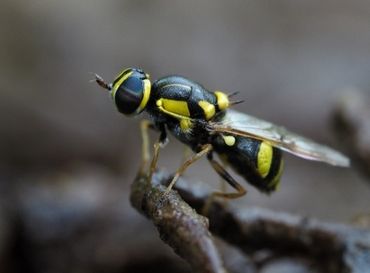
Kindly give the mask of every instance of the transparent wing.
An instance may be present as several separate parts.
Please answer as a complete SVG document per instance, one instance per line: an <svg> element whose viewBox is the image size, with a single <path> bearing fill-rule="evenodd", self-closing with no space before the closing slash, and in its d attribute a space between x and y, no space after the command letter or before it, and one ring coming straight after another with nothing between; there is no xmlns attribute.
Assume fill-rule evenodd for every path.
<svg viewBox="0 0 370 273"><path fill-rule="evenodd" d="M350 160L344 155L326 146L316 143L311 140L288 131L283 127L278 126L266 121L232 110L228 110L222 120L215 122L209 122L209 129L213 131L248 137L261 140L267 141L272 145L302 158L324 162L336 166L348 167L350 164Z"/></svg>

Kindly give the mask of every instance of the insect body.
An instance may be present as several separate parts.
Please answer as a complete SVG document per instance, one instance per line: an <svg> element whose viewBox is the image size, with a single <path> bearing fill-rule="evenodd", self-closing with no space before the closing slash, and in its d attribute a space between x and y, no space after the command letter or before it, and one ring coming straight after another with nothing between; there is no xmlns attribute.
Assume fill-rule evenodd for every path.
<svg viewBox="0 0 370 273"><path fill-rule="evenodd" d="M151 127L160 131L159 142L156 144L149 177L154 170L159 152L159 144L167 142L167 131L171 132L176 138L193 150L195 154L179 168L169 186L168 191L186 168L205 154L212 166L220 176L236 189L237 193L230 193L216 192L215 195L222 196L226 198L234 198L244 195L246 192L213 156L213 153L217 153L221 159L249 182L261 191L267 193L274 191L279 183L283 168L282 150L307 159L322 161L333 165L344 166L349 166L348 158L336 151L290 132L273 124L230 109L231 105L238 103L230 101L230 96L220 91L210 92L200 85L188 79L178 76L168 76L151 83L148 75L138 68L129 68L120 73L114 81L110 84L105 83L103 79L96 74L96 82L104 88L109 90L114 101L119 111L126 115L136 115L145 110L149 115L151 120L150 126L143 126L144 148L147 141L146 128ZM144 163L148 160L148 154L144 153Z"/></svg>

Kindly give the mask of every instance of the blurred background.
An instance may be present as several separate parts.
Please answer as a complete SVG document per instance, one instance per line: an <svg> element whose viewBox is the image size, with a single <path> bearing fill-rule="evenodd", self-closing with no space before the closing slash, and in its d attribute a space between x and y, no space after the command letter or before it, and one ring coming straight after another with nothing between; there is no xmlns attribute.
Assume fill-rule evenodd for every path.
<svg viewBox="0 0 370 273"><path fill-rule="evenodd" d="M236 109L284 126L298 133L343 151L340 140L335 138L329 121L334 105L340 100L343 90L354 87L366 91L370 90L370 4L365 1L295 1L291 0L267 1L263 0L233 1L206 0L202 1L159 0L153 1L93 0L35 1L2 0L0 6L0 271L5 272L136 272L154 272L154 267L163 272L188 272L186 266L160 241L152 224L131 208L128 201L129 188L140 162L140 144L139 123L141 118L127 118L117 112L108 94L90 81L94 71L110 82L125 67L141 67L154 79L170 74L179 74L199 82L210 90L241 91L237 98L246 100ZM347 222L357 215L370 211L370 187L367 180L354 168L343 169L304 160L287 155L285 171L279 191L267 197L247 185L248 195L232 204L236 206L260 206L337 222ZM178 141L172 138L170 144L161 152L159 165L173 172L181 162L183 149ZM217 187L219 179L204 159L186 173ZM148 249L159 249L147 256Z"/></svg>

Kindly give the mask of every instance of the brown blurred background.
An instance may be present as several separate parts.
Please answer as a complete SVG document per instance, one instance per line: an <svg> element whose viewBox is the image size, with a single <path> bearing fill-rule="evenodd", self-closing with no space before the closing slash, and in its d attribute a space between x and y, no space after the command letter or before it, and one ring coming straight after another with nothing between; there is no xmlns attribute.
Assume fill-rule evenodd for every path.
<svg viewBox="0 0 370 273"><path fill-rule="evenodd" d="M11 271L45 272L56 264L57 272L83 272L92 264L102 266L104 272L124 272L126 255L141 251L137 243L129 239L134 233L147 245L160 246L171 255L166 246L162 246L153 227L129 206L127 192L140 162L139 118L131 119L119 114L106 93L90 82L90 72L97 72L110 82L121 69L128 67L141 67L154 79L169 74L181 74L201 83L211 90L240 91L239 98L245 100L237 109L274 122L320 142L342 150L340 141L336 141L330 126L330 115L343 90L349 87L370 91L370 4L365 1L266 1L262 0L240 1L165 1L95 1L91 0L41 1L2 0L0 5L0 155L1 221L5 223L0 229L4 265ZM370 185L355 169L342 169L287 156L286 167L280 191L267 197L248 186L249 195L232 204L240 206L256 205L334 221L346 222L356 215L370 211ZM174 171L182 158L182 146L171 137L171 143L161 152L160 166ZM218 179L205 160L190 169L187 175L199 177L207 183L218 184ZM76 247L70 240L77 234L80 241ZM71 261L85 266L72 270ZM55 250L57 259L44 258ZM32 256L26 251L36 248Z"/></svg>

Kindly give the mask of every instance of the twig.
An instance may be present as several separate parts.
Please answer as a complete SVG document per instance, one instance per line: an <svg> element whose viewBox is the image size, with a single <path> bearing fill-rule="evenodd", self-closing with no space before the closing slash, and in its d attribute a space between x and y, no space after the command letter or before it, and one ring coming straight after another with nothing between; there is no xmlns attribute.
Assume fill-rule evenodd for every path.
<svg viewBox="0 0 370 273"><path fill-rule="evenodd" d="M365 273L370 272L370 232L349 226L338 224L330 224L285 213L278 213L264 209L256 208L244 208L240 210L225 205L221 202L213 202L206 216L209 218L211 232L228 242L236 246L249 255L253 255L263 250L269 250L274 257L302 257L308 259L323 272L342 272ZM162 171L156 173L156 185L144 187L146 181L142 178L137 178L132 187L132 196L131 200L135 207L146 214L157 226L162 238L175 249L177 253L201 272L220 272L220 271L201 271L201 262L207 260L214 270L216 266L221 266L217 252L212 242L211 236L207 230L207 222L188 207L177 194L172 192L165 200L161 194L164 190L158 184L166 184L170 178L169 174ZM183 199L194 208L200 212L209 196L210 191L199 182L179 180L175 187ZM183 228L184 232L175 232ZM206 246L211 246L208 250Z"/></svg>
<svg viewBox="0 0 370 273"><path fill-rule="evenodd" d="M176 191L171 191L167 194L164 194L166 189L162 184L168 181L169 176L158 171L153 177L153 183L149 186L145 176L138 176L132 185L131 202L133 206L147 217L152 220L159 232L161 239L173 248L175 252L189 263L195 272L206 273L225 273L226 271L222 264L221 259L212 237L208 229L208 220L204 217L196 213L196 211L183 201Z"/></svg>

